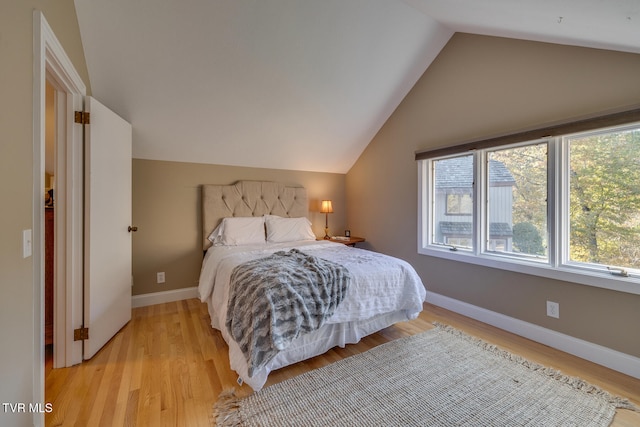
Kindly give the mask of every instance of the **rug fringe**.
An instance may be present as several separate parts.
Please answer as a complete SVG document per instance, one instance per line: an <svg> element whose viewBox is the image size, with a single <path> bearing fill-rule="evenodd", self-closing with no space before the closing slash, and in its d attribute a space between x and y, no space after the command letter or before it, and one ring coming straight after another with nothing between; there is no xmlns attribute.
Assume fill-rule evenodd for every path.
<svg viewBox="0 0 640 427"><path fill-rule="evenodd" d="M225 427L240 426L244 424L239 410L240 408L240 399L236 396L234 387L221 392L213 407L213 425L221 427Z"/></svg>
<svg viewBox="0 0 640 427"><path fill-rule="evenodd" d="M615 406L618 409L625 409L640 413L640 408L625 398L613 395L598 386L589 383L577 377L567 375L556 369L545 366L537 363L498 347L481 339L470 335L449 325L438 322L432 322L439 329L466 340L473 343L481 348L512 362L517 363L568 385L577 390L590 394L599 396Z"/></svg>

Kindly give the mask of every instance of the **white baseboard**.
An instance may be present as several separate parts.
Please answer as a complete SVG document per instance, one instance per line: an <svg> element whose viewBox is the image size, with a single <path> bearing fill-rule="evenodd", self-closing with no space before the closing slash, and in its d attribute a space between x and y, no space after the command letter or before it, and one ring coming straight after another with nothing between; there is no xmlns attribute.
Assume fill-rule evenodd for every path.
<svg viewBox="0 0 640 427"><path fill-rule="evenodd" d="M138 295L132 296L132 308L141 307L164 303L178 301L193 298L198 298L198 287L189 287L191 288L186 288Z"/></svg>
<svg viewBox="0 0 640 427"><path fill-rule="evenodd" d="M640 379L640 358L636 357L596 344L564 334L530 323L495 312L435 293L427 291L427 302L485 323L579 357L628 375Z"/></svg>

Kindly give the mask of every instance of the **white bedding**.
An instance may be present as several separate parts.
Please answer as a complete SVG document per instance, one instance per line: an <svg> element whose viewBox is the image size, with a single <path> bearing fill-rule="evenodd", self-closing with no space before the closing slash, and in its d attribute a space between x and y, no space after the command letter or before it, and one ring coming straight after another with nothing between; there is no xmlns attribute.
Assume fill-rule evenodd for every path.
<svg viewBox="0 0 640 427"><path fill-rule="evenodd" d="M208 304L212 327L219 329L228 345L231 367L249 385L256 391L262 388L270 371L323 353L332 347L358 342L362 337L400 321L413 319L422 311L426 290L414 269L404 261L375 252L348 247L342 244L325 241L300 241L302 242L235 246L213 246L206 252L199 283L200 300ZM351 272L352 280L346 296L333 315L322 328L295 340L291 347L280 353L264 368L251 377L247 376L247 363L242 353L225 328L230 274L237 265L250 260L267 256L277 251L297 248L306 253L341 264Z"/></svg>

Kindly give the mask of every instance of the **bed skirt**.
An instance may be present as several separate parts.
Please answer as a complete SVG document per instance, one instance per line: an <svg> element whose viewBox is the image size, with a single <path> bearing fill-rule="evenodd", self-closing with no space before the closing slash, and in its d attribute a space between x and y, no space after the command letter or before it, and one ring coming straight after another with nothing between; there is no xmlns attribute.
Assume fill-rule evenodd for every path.
<svg viewBox="0 0 640 427"><path fill-rule="evenodd" d="M408 313L404 311L381 314L365 320L335 324L326 324L317 330L297 338L288 349L282 351L263 368L256 372L252 377L248 377L248 365L237 343L231 339L227 331L219 327L212 319L211 326L216 329L220 330L229 347L230 367L238 374L240 379L256 391L260 390L264 385L270 372L275 370L321 354L336 346L343 347L347 344L357 343L364 337L399 322L411 320L417 317L418 313ZM208 299L207 303L210 318L215 319L212 302Z"/></svg>

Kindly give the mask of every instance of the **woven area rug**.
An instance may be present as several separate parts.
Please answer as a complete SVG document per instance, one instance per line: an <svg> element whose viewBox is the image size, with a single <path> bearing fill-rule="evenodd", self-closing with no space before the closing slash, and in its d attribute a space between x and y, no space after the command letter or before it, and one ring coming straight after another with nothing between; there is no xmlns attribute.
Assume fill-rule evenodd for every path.
<svg viewBox="0 0 640 427"><path fill-rule="evenodd" d="M450 327L436 324L436 328L420 334L396 340L359 354L268 387L245 398L236 398L232 392L223 392L214 408L213 422L221 426L483 426L609 426L617 408L639 410L626 400L614 396L579 379L566 376L557 371L528 361Z"/></svg>

